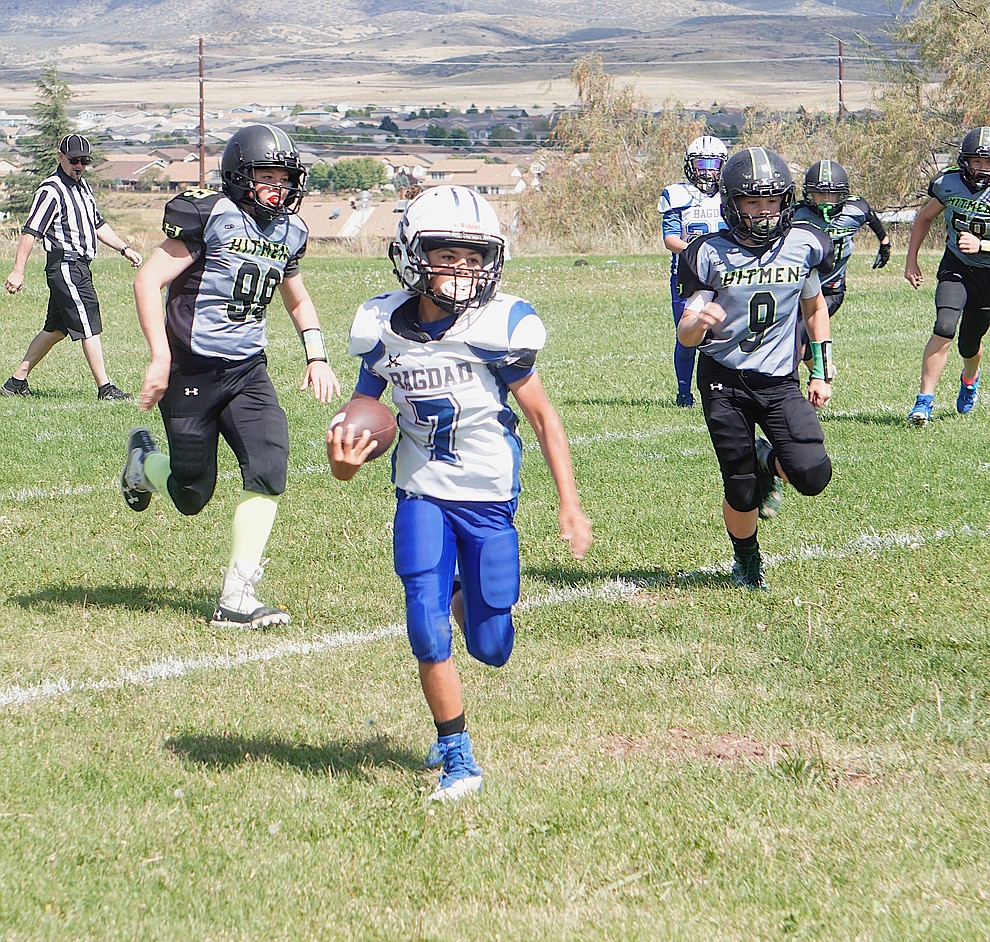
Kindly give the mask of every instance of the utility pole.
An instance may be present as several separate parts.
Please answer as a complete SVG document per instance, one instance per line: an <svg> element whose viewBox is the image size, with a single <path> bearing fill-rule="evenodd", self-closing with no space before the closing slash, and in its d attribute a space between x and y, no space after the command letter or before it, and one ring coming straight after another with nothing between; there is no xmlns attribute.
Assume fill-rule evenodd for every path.
<svg viewBox="0 0 990 942"><path fill-rule="evenodd" d="M843 90L844 68L844 46L843 41L839 40L838 43L838 117L841 121L845 116L846 111L845 107Z"/></svg>
<svg viewBox="0 0 990 942"><path fill-rule="evenodd" d="M199 184L200 188L205 188L205 104L204 81L204 61L203 38L199 37Z"/></svg>

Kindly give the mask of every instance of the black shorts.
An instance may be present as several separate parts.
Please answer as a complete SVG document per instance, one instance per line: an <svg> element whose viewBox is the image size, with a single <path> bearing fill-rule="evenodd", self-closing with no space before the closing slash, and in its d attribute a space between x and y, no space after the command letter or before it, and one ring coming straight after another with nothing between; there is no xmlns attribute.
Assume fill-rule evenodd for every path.
<svg viewBox="0 0 990 942"><path fill-rule="evenodd" d="M786 474L817 466L827 460L824 444L824 434L816 411L802 392L796 373L781 378L752 371L739 371L727 368L703 353L698 357L697 382L708 429L724 480L744 475L756 475L755 428L759 426L771 442Z"/></svg>
<svg viewBox="0 0 990 942"><path fill-rule="evenodd" d="M209 501L216 483L218 442L221 435L234 453L240 466L244 489L256 493L279 495L285 491L289 448L287 418L279 403L268 373L264 354L205 371L186 371L174 364L167 391L159 404L168 438L171 473L168 491L182 513L196 513Z"/></svg>
<svg viewBox="0 0 990 942"><path fill-rule="evenodd" d="M979 351L982 339L990 327L990 268L968 266L951 252L946 250L941 260L937 274L936 303L936 322L932 332L941 337L951 338L959 327L958 347L963 358L973 358Z"/></svg>
<svg viewBox="0 0 990 942"><path fill-rule="evenodd" d="M89 260L75 256L52 252L48 254L46 261L46 277L50 295L44 331L65 333L74 341L87 339L103 332L99 303L93 283Z"/></svg>

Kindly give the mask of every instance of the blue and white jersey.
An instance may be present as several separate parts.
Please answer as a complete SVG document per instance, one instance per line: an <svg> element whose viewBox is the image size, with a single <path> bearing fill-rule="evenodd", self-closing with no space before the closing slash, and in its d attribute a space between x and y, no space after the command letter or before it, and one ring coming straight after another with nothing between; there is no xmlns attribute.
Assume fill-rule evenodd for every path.
<svg viewBox="0 0 990 942"><path fill-rule="evenodd" d="M961 232L970 232L982 239L990 239L990 187L974 190L963 179L959 168L949 168L936 176L929 185L928 194L945 206L946 246L964 265L975 268L990 268L990 253L965 254L958 247L958 237Z"/></svg>
<svg viewBox="0 0 990 942"><path fill-rule="evenodd" d="M394 485L409 493L456 501L506 501L518 495L521 451L517 416L509 405L509 384L532 374L537 352L545 345L545 327L530 304L516 297L498 294L483 308L471 309L454 319L446 331L434 337L418 322L419 295L400 289L371 299L358 309L350 331L349 352L363 360L356 392L377 397L391 383L392 401L398 412L399 439L392 456Z"/></svg>
<svg viewBox="0 0 990 942"><path fill-rule="evenodd" d="M799 224L793 226L779 239L767 246L751 247L738 242L727 233L717 233L699 238L683 251L679 280L682 297L688 298L700 291L712 292L715 300L726 312L725 320L707 333L698 349L725 366L737 370L750 370L774 376L788 376L797 368L799 356L797 323L801 315L800 298L817 296L820 286L819 272L826 275L830 270L834 254L831 240L819 229Z"/></svg>
<svg viewBox="0 0 990 942"><path fill-rule="evenodd" d="M866 200L852 195L845 200L840 211L826 221L820 213L805 203L800 203L795 212L794 221L808 224L825 231L833 243L835 255L835 265L831 273L822 279L822 287L826 294L837 293L845 290L846 268L854 249L854 236L863 226L868 224L881 241L886 234L882 224Z"/></svg>
<svg viewBox="0 0 990 942"><path fill-rule="evenodd" d="M690 183L684 182L671 185L664 189L657 206L657 210L662 216L662 234L664 238L670 235L678 236L686 242L690 242L697 237L726 227L721 215L721 200L718 193L707 196ZM671 252L671 277L676 276L679 255Z"/></svg>
<svg viewBox="0 0 990 942"><path fill-rule="evenodd" d="M166 303L166 328L174 360L182 363L196 358L242 360L261 353L267 345L266 326L267 307L283 280L299 272L299 261L307 249L308 229L297 215L282 215L264 227L225 195L206 189L191 189L167 202L162 227L166 236L185 242L195 261L169 285Z"/></svg>

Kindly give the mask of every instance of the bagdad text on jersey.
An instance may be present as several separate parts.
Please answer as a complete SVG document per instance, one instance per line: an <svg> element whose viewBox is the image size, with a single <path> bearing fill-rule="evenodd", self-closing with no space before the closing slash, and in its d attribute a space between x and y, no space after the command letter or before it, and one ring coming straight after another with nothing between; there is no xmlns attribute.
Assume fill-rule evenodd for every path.
<svg viewBox="0 0 990 942"><path fill-rule="evenodd" d="M394 385L407 391L430 389L441 389L472 382L474 377L471 364L462 362L440 368L435 367L389 372L388 379Z"/></svg>

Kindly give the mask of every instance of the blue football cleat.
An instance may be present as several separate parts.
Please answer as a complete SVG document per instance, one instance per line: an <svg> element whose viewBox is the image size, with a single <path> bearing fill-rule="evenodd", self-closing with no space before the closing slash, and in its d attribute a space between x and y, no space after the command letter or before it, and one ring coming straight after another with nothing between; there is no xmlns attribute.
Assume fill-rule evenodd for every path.
<svg viewBox="0 0 990 942"><path fill-rule="evenodd" d="M443 801L454 800L481 789L483 784L481 767L477 764L473 756L470 738L466 732L438 738L437 745L442 756L442 770L437 787L430 797L432 800Z"/></svg>
<svg viewBox="0 0 990 942"><path fill-rule="evenodd" d="M960 390L956 402L957 412L961 414L967 414L971 412L977 403L979 396L979 387L980 373L978 372L971 385L966 384L962 375L960 378Z"/></svg>
<svg viewBox="0 0 990 942"><path fill-rule="evenodd" d="M927 425L931 417L934 403L934 396L929 394L919 394L914 405L907 415L909 423L921 427Z"/></svg>

